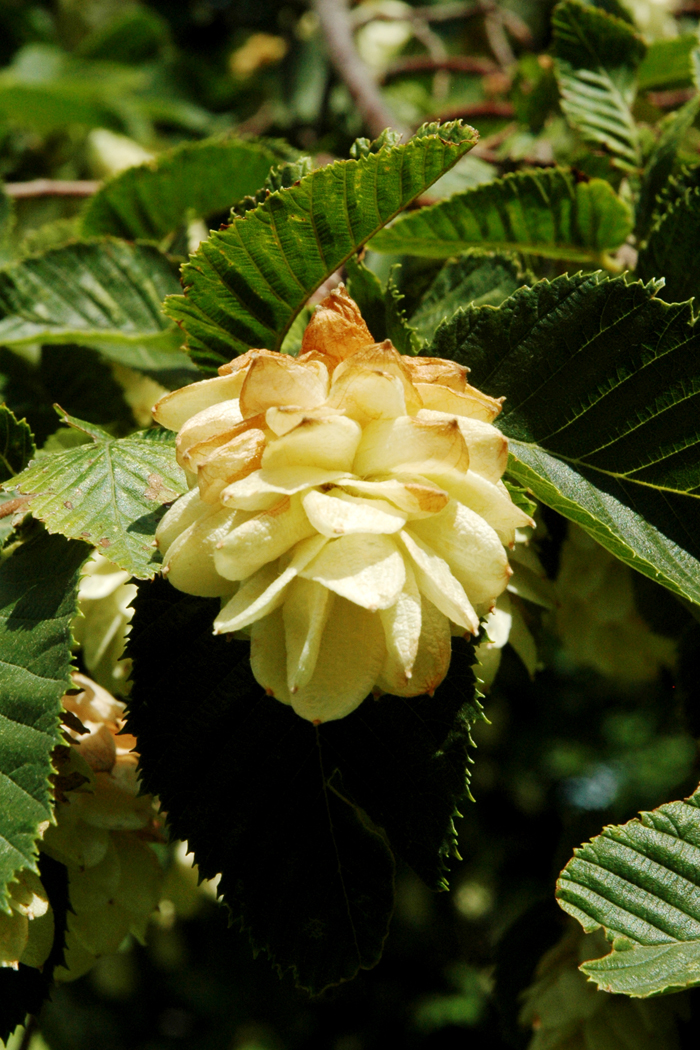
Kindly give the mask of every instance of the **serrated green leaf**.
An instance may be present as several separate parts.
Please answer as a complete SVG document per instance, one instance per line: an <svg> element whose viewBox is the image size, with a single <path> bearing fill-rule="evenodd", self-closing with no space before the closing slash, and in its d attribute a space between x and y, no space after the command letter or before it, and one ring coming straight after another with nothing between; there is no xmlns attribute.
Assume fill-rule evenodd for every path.
<svg viewBox="0 0 700 1050"><path fill-rule="evenodd" d="M143 370L170 370L193 367L180 352L181 337L176 327L168 322L160 309L163 297L178 287L177 279L167 258L154 247L107 239L100 243L76 243L25 259L0 271L0 344L12 348L40 342L59 344L73 343L99 350L106 356L123 364Z"/></svg>
<svg viewBox="0 0 700 1050"><path fill-rule="evenodd" d="M183 268L185 296L168 296L164 310L185 329L189 353L203 367L211 369L252 346L278 350L290 325L310 295L372 236L454 164L476 141L476 132L460 123L423 126L405 146L386 146L357 160L339 161L310 173L297 185L272 194L261 206L234 220L227 229L213 234Z"/></svg>
<svg viewBox="0 0 700 1050"><path fill-rule="evenodd" d="M138 735L145 788L159 793L174 835L187 839L204 878L222 872L219 889L232 912L248 932L255 950L265 950L280 971L291 970L300 986L316 992L378 962L393 901L393 858L389 845L435 888L443 888L446 861L456 854L455 809L466 793L469 727L481 717L474 696L473 649L458 639L452 684L442 683L435 697L369 699L347 718L315 727L263 692L251 675L247 642L212 636L212 622L219 603L181 594L160 578L139 588L128 651L134 662L128 726ZM183 776L183 769L197 769L197 777Z"/></svg>
<svg viewBox="0 0 700 1050"><path fill-rule="evenodd" d="M519 287L533 278L523 271L515 257L496 253L474 250L455 262L448 263L441 269L411 317L411 323L425 340L431 340L439 324L454 314L457 309L467 305L480 306L485 305L498 306Z"/></svg>
<svg viewBox="0 0 700 1050"><path fill-rule="evenodd" d="M509 474L539 499L580 525L620 560L693 602L700 603L700 333L688 304L669 305L654 297L655 287L590 274L545 281L516 292L498 308L466 309L438 329L430 354L457 359L470 367L472 383L492 396L507 397L498 423L510 442Z"/></svg>
<svg viewBox="0 0 700 1050"><path fill-rule="evenodd" d="M126 170L106 183L89 201L83 213L81 224L83 236L89 237L110 234L128 239L147 239L159 241L184 221L188 211L203 217L226 211L241 198L254 193L262 185L278 158L273 150L262 143L233 139L186 143L159 155L156 160Z"/></svg>
<svg viewBox="0 0 700 1050"><path fill-rule="evenodd" d="M261 187L254 194L250 194L238 200L231 210L231 218L242 215L263 203L271 192L289 188L313 170L313 163L311 158L307 156L301 156L295 160L282 163L272 168Z"/></svg>
<svg viewBox="0 0 700 1050"><path fill-rule="evenodd" d="M645 997L684 989L700 984L700 938L693 941L677 941L672 944L645 946L636 946L631 950L618 950L587 964L581 969L604 991L624 994L636 997Z"/></svg>
<svg viewBox="0 0 700 1050"><path fill-rule="evenodd" d="M565 0L555 8L552 18L556 76L560 91L562 108L571 125L579 131L586 140L609 150L620 167L635 169L641 166L642 157L638 130L631 111L636 91L636 72L645 54L646 46L642 40L625 21L575 0Z"/></svg>
<svg viewBox="0 0 700 1050"><path fill-rule="evenodd" d="M35 447L30 428L25 420L17 420L12 412L4 405L0 405L0 485L12 479L23 470L35 452Z"/></svg>
<svg viewBox="0 0 700 1050"><path fill-rule="evenodd" d="M377 153L386 146L392 148L399 145L402 137L401 133L386 127L374 141L364 137L357 138L350 147L349 154L352 159L358 160Z"/></svg>
<svg viewBox="0 0 700 1050"><path fill-rule="evenodd" d="M686 800L670 802L623 825L606 827L598 837L576 850L557 882L557 898L561 907L579 921L587 932L602 927L614 947L610 954L580 967L602 990L641 997L675 991L700 983L700 790Z"/></svg>
<svg viewBox="0 0 700 1050"><path fill-rule="evenodd" d="M637 74L639 91L675 88L689 85L694 81L693 52L698 48L698 38L696 33L686 33L674 38L652 41L638 68Z"/></svg>
<svg viewBox="0 0 700 1050"><path fill-rule="evenodd" d="M666 301L681 302L700 293L700 261L697 250L698 239L700 235L700 169L694 167L671 181L659 201L654 217L655 221L646 243L640 250L637 265L637 274L644 280L659 277L665 278L665 286L660 293Z"/></svg>
<svg viewBox="0 0 700 1050"><path fill-rule="evenodd" d="M646 163L635 217L637 235L641 238L647 233L656 201L671 174L678 150L685 135L692 125L700 110L700 92L662 123L660 136Z"/></svg>
<svg viewBox="0 0 700 1050"><path fill-rule="evenodd" d="M35 849L41 825L51 819L51 751L63 741L59 729L60 699L70 684L71 652L71 624L77 609L78 570L89 555L89 546L42 532L18 547L0 566L0 782L3 794L0 809L0 907L5 907L7 886L16 871L27 867L37 871Z"/></svg>
<svg viewBox="0 0 700 1050"><path fill-rule="evenodd" d="M88 434L92 442L61 452L40 457L15 480L20 492L33 496L29 505L33 515L46 524L49 531L88 542L121 568L141 579L152 577L158 570L153 540L158 520L158 508L186 491L184 474L176 463L172 436L148 431L117 440L102 428L63 414L64 422Z"/></svg>
<svg viewBox="0 0 700 1050"><path fill-rule="evenodd" d="M374 238L370 247L375 251L444 258L478 247L500 251L514 251L593 264L601 259L602 253L619 247L631 231L632 223L630 209L603 179L577 183L571 173L563 169L541 169L507 175L503 178L458 195L402 218Z"/></svg>

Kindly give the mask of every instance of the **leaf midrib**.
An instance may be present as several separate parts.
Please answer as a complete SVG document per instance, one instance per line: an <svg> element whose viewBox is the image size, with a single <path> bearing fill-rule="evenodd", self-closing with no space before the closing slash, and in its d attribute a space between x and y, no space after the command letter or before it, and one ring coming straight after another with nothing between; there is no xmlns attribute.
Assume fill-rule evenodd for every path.
<svg viewBox="0 0 700 1050"><path fill-rule="evenodd" d="M488 251L519 252L523 254L537 255L545 258L560 259L583 263L600 263L603 252L599 250L567 245L546 245L515 241L499 241L486 238L470 241L460 238L447 242L452 250L442 255L424 257L446 258L460 251L459 245L464 245L464 252L476 247ZM425 238L413 237L402 242L402 249L409 255L411 243L423 245Z"/></svg>
<svg viewBox="0 0 700 1050"><path fill-rule="evenodd" d="M475 141L446 167L442 167L438 175L427 184L424 179L421 188L390 215L379 223L372 231L359 241L355 242L353 249L344 256L337 265L337 270L341 267L378 232L407 208L443 175L451 169L475 145ZM327 276L321 279L314 287L307 291L306 298L291 310L289 320L279 335L274 349L280 349L290 328L303 305L326 280ZM379 161L377 160L374 167L373 188L378 214L380 214L376 197L378 182ZM406 150L401 154L398 181L402 184L403 169L405 164ZM345 182L347 185L347 174L350 170L350 164L360 165L359 161L344 161ZM422 155L423 172L425 171L426 155L425 150ZM446 145L454 145L440 138L444 150ZM380 151L372 156L379 158L384 151Z"/></svg>
<svg viewBox="0 0 700 1050"><path fill-rule="evenodd" d="M551 451L535 442L529 442L514 438L509 438L509 445L514 443L546 454L581 470L592 471L620 482L637 485L651 489L656 492L667 493L671 495L700 500L700 495L678 489L673 489L666 486L640 481L632 476L591 465L582 460ZM517 460L517 453L512 453Z"/></svg>

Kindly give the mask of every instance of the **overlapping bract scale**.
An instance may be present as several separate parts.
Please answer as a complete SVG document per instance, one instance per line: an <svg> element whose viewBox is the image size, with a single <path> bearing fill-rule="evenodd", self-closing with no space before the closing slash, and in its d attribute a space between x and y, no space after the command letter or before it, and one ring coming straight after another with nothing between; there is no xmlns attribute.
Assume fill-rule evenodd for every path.
<svg viewBox="0 0 700 1050"><path fill-rule="evenodd" d="M371 692L411 696L433 691L447 673L453 632L475 633L511 575L504 546L513 545L516 529L532 522L512 501L501 479L507 460L507 441L492 424L501 403L468 385L465 368L448 360L401 356L389 341L374 343L356 305L341 286L316 308L297 359L267 350L253 350L220 369L220 376L168 394L154 407L155 420L178 433L178 459L190 478L191 492L177 500L164 517L156 535L170 581L184 592L223 599L213 627L217 633L249 632L253 673L266 691L314 723L345 717Z"/></svg>
<svg viewBox="0 0 700 1050"><path fill-rule="evenodd" d="M125 705L88 677L73 672L73 689L63 697L65 744L54 751L54 820L43 827L38 850L66 868L69 904L63 961L54 974L57 981L75 980L90 969L99 956L115 952L129 933L143 943L148 922L159 901L164 872L150 843L163 841L162 823L154 797L139 793L135 738L123 732ZM10 913L0 912L0 967L24 965L42 968L54 943L54 918L48 895L37 874L27 869L19 872L10 888Z"/></svg>

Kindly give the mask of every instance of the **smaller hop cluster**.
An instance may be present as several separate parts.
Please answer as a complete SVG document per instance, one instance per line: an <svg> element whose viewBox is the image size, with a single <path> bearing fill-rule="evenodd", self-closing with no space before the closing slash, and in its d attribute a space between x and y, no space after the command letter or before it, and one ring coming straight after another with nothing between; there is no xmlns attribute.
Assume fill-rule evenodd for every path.
<svg viewBox="0 0 700 1050"><path fill-rule="evenodd" d="M67 867L70 905L66 943L65 966L56 971L57 980L73 979L88 971L100 955L116 951L129 932L143 943L149 918L158 904L163 873L149 842L161 839L160 823L154 797L138 794L136 738L122 733L124 705L87 677L74 673L73 678L79 692L64 696L66 733L72 744L57 755L55 824L47 828L39 849Z"/></svg>
<svg viewBox="0 0 700 1050"><path fill-rule="evenodd" d="M111 562L98 552L94 552L84 566L79 588L79 611L72 625L74 639L81 647L84 664L93 680L111 692L125 692L131 664L129 660L123 657L129 623L133 614L132 603L138 591L129 574Z"/></svg>
<svg viewBox="0 0 700 1050"><path fill-rule="evenodd" d="M177 457L192 486L165 514L156 535L170 583L187 593L223 599L214 631L250 633L252 672L266 691L314 723L345 717L372 691L411 697L434 690L448 671L452 633L475 634L511 574L505 548L513 544L516 528L533 523L512 501L501 479L507 463L507 441L492 424L502 404L467 384L465 368L445 359L401 356L389 341L375 343L355 303L341 287L320 304L307 328L298 358L266 350L252 350L219 369L219 375L165 395L153 409L156 421L177 433Z"/></svg>
<svg viewBox="0 0 700 1050"><path fill-rule="evenodd" d="M158 904L164 874L149 842L162 839L156 803L152 796L138 794L136 739L122 732L124 705L87 677L74 672L73 679L76 690L63 697L65 734L68 746L55 749L55 824L45 824L39 850L67 867L70 908L65 943L65 965L56 969L56 980L73 980L89 970L99 956L116 951L128 933L143 942L149 918ZM41 968L48 957L54 941L54 920L49 899L39 876L29 869L19 871L9 889L9 911L0 912L0 965L17 968L18 963Z"/></svg>

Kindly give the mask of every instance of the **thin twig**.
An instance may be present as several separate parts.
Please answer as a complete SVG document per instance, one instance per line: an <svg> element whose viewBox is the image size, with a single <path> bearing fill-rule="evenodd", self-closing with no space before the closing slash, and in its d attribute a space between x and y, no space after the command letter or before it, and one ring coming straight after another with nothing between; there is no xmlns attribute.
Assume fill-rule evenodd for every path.
<svg viewBox="0 0 700 1050"><path fill-rule="evenodd" d="M439 22L470 18L482 14L482 7L477 3L453 2L413 8L409 11L398 13L390 13L378 12L369 8L357 7L352 14L352 19L356 29L372 21L407 21L415 19L419 19L425 22Z"/></svg>
<svg viewBox="0 0 700 1050"><path fill-rule="evenodd" d="M474 148L470 151L470 155L478 157L491 163L500 163L501 159L496 151L499 146L518 128L517 122L512 122L490 136L480 140Z"/></svg>
<svg viewBox="0 0 700 1050"><path fill-rule="evenodd" d="M23 1034L19 1050L29 1050L33 1037L38 1032L38 1023L36 1017L33 1015L29 1015Z"/></svg>
<svg viewBox="0 0 700 1050"><path fill-rule="evenodd" d="M16 199L56 196L85 198L94 195L100 187L101 183L96 180L66 180L37 179L29 181L4 184L4 191L7 195Z"/></svg>
<svg viewBox="0 0 700 1050"><path fill-rule="evenodd" d="M449 57L447 49L440 36L431 29L427 21L413 18L412 23L413 33L416 39L425 47L429 57L439 63ZM449 71L443 68L437 68L433 77L433 95L438 102L449 96L450 78Z"/></svg>
<svg viewBox="0 0 700 1050"><path fill-rule="evenodd" d="M515 57L505 32L503 20L500 10L490 3L484 2L483 7L485 13L484 22L484 30L491 50L500 66L505 69L509 69L515 61Z"/></svg>
<svg viewBox="0 0 700 1050"><path fill-rule="evenodd" d="M407 135L409 130L400 124L386 105L373 74L360 57L355 47L352 32L352 25L347 0L314 0L313 5L318 17L330 59L337 72L347 87L372 137L377 137L386 127L393 127Z"/></svg>
<svg viewBox="0 0 700 1050"><path fill-rule="evenodd" d="M439 69L482 76L497 72L499 68L493 60L474 56L454 55L449 55L441 59L433 58L429 55L419 55L399 60L386 70L382 77L382 82L387 82L397 77L425 72L433 72Z"/></svg>
<svg viewBox="0 0 700 1050"><path fill-rule="evenodd" d="M695 89L679 89L675 90L671 90L649 91L647 95L648 100L655 106L660 109L671 109L681 105L690 100L695 93Z"/></svg>
<svg viewBox="0 0 700 1050"><path fill-rule="evenodd" d="M514 106L509 102L487 100L482 102L444 109L425 119L429 121L438 121L442 122L463 119L469 120L483 118L512 118L515 114Z"/></svg>
<svg viewBox="0 0 700 1050"><path fill-rule="evenodd" d="M264 101L257 111L236 126L236 134L253 135L251 136L264 135L274 123L275 117L274 109L268 101Z"/></svg>
<svg viewBox="0 0 700 1050"><path fill-rule="evenodd" d="M522 18L514 12L506 8L498 8L504 25L512 36L522 45L531 48L533 45L533 37L529 27Z"/></svg>

